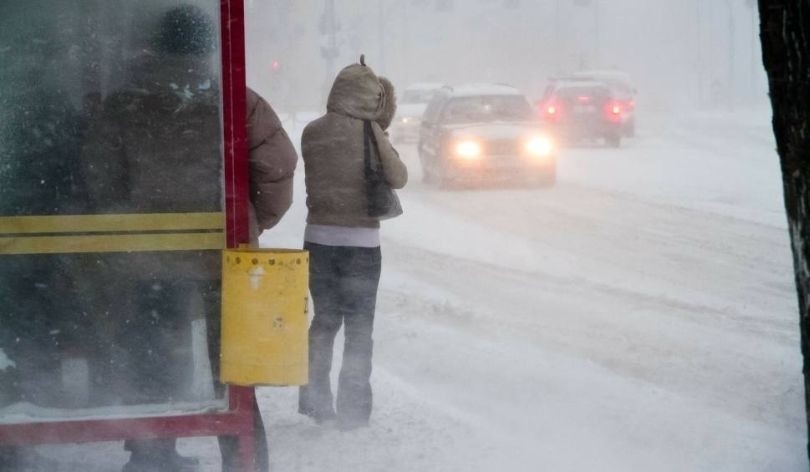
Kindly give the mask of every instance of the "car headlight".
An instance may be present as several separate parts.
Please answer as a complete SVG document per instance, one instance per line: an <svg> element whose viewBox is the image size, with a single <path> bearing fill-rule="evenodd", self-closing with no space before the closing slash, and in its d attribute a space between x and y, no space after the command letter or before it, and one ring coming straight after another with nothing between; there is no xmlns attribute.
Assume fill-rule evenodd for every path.
<svg viewBox="0 0 810 472"><path fill-rule="evenodd" d="M527 141L525 148L530 155L538 157L548 157L554 152L554 144L550 137L546 136L534 136Z"/></svg>
<svg viewBox="0 0 810 472"><path fill-rule="evenodd" d="M407 124L410 123L411 119L410 117L403 117L402 116L401 121L403 124Z"/></svg>
<svg viewBox="0 0 810 472"><path fill-rule="evenodd" d="M481 145L477 142L473 140L464 140L456 143L455 148L455 155L460 158L465 159L473 160L479 158L482 153L482 149Z"/></svg>

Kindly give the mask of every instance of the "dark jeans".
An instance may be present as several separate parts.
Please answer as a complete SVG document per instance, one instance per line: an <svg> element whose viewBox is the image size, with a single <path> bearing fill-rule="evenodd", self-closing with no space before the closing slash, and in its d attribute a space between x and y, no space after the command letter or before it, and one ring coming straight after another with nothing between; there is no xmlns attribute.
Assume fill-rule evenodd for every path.
<svg viewBox="0 0 810 472"><path fill-rule="evenodd" d="M372 335L377 291L381 270L381 248L370 248L339 246L326 246L307 242L304 247L310 252L310 289L314 306L314 316L309 331L309 384L301 388L299 399L299 411L312 417L319 421L336 417L339 422L350 426L367 424L372 410L372 394L370 382L373 344ZM345 341L335 409L330 382L333 348L335 337L343 323L345 327Z"/></svg>

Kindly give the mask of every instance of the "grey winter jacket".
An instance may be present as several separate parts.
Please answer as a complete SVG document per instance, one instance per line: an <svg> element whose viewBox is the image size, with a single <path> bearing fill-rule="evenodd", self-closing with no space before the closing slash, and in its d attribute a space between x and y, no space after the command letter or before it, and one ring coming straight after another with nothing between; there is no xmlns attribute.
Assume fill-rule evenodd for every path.
<svg viewBox="0 0 810 472"><path fill-rule="evenodd" d="M307 222L311 224L379 228L379 220L368 215L364 170L364 141L363 120L371 120L374 137L378 144L382 166L389 184L396 190L405 186L408 176L407 169L378 123L386 112L386 99L383 87L371 68L355 63L343 69L335 80L328 99L326 114L307 125L302 136L302 155L305 165L308 215Z"/></svg>

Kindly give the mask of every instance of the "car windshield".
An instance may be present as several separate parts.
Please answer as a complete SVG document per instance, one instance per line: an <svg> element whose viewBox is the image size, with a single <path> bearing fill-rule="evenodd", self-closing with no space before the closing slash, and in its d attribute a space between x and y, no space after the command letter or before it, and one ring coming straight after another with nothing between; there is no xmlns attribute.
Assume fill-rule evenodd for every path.
<svg viewBox="0 0 810 472"><path fill-rule="evenodd" d="M533 114L530 106L526 99L521 96L515 95L513 96L484 96L457 98L450 101L444 113L444 121L450 123L466 123L500 121L524 121L533 119Z"/></svg>
<svg viewBox="0 0 810 472"><path fill-rule="evenodd" d="M558 89L556 92L557 97L565 100L569 100L583 97L587 97L591 99L602 99L606 98L610 95L609 90L605 87L583 86L577 86L573 87L567 87Z"/></svg>
<svg viewBox="0 0 810 472"><path fill-rule="evenodd" d="M401 98L400 102L406 104L413 104L428 103L432 99L435 94L435 90L406 90Z"/></svg>

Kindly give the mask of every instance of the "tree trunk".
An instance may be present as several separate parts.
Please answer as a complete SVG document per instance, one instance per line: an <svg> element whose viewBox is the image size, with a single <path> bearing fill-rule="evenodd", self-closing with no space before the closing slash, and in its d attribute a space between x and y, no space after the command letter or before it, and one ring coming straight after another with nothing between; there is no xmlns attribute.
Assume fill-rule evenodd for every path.
<svg viewBox="0 0 810 472"><path fill-rule="evenodd" d="M781 166L785 203L792 245L795 277L798 295L805 389L806 415L810 412L810 382L808 378L810 371L809 347L810 335L808 320L810 316L810 192L810 87L810 0L759 0L760 27L764 64L768 75L770 94L773 110L773 125ZM810 456L810 443L807 452Z"/></svg>

